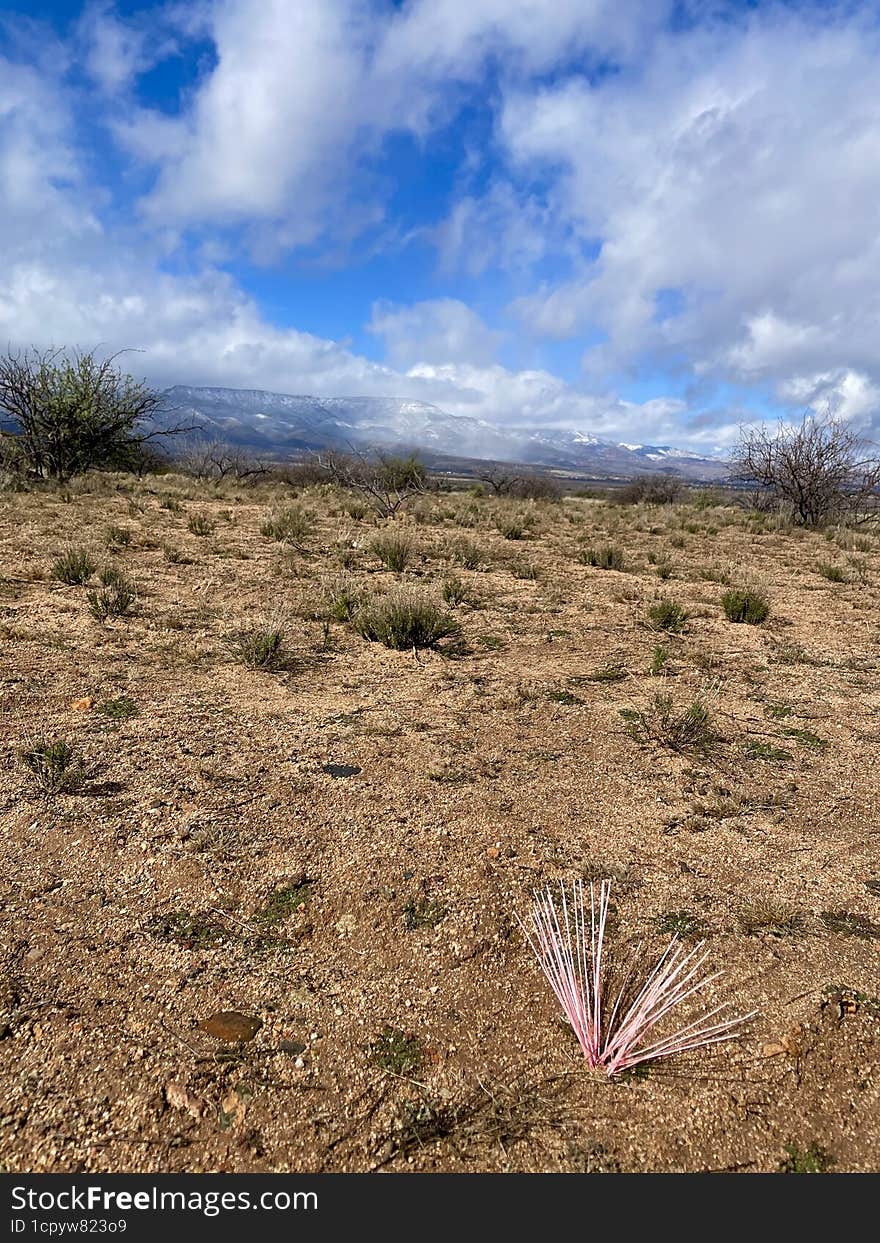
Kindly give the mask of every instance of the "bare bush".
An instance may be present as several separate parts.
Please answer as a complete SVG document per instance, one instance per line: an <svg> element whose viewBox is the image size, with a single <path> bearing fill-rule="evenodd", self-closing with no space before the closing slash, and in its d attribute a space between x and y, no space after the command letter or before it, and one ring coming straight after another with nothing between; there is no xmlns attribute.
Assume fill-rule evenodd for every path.
<svg viewBox="0 0 880 1243"><path fill-rule="evenodd" d="M805 415L799 425L779 424L774 434L764 426L741 429L740 440L732 464L732 479L757 486L756 500L761 508L771 508L788 516L801 526L817 526L833 520L863 521L877 512L878 488L880 484L880 460L847 422L830 414L822 416Z"/></svg>
<svg viewBox="0 0 880 1243"><path fill-rule="evenodd" d="M195 441L186 445L176 458L177 465L182 472L201 480L221 481L229 477L239 481L266 476L269 472L269 465L242 447L226 444L220 441Z"/></svg>
<svg viewBox="0 0 880 1243"><path fill-rule="evenodd" d="M489 484L496 496L506 496L526 500L541 500L557 502L562 500L563 490L559 482L550 475L537 472L518 472L500 467L481 472L477 477L483 482Z"/></svg>
<svg viewBox="0 0 880 1243"><path fill-rule="evenodd" d="M611 495L609 499L620 504L674 504L679 498L683 488L682 480L671 472L662 472L654 474L644 474L636 476L631 482Z"/></svg>
<svg viewBox="0 0 880 1243"><path fill-rule="evenodd" d="M423 494L428 488L427 470L414 454L402 456L380 452L368 455L353 451L347 454L328 452L319 459L331 480L340 486L361 493L379 516L386 518L395 516L411 497Z"/></svg>

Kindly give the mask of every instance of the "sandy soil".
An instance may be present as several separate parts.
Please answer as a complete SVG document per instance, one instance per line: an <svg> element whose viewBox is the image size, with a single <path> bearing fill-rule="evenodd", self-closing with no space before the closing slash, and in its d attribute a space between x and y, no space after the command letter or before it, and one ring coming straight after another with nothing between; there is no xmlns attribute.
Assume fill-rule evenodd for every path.
<svg viewBox="0 0 880 1243"><path fill-rule="evenodd" d="M729 506L617 507L586 499L532 506L448 494L423 499L394 526L410 533L415 555L402 576L388 571L369 548L381 526L349 517L338 494L208 485L172 478L87 480L67 492L0 496L0 919L0 1168L19 1171L683 1170L877 1169L880 1134L880 791L877 776L880 736L880 539L780 529ZM617 944L639 936L659 951L672 928L705 942L722 977L711 992L757 1014L734 1043L668 1060L612 1083L588 1071L519 930L535 888L554 880L611 877ZM324 616L328 590L344 565L358 589L384 592L401 579L439 599L443 581L457 575L470 599L452 607L464 637L458 653L393 651ZM87 584L70 586L49 576L57 555L78 544L137 585L136 614L101 623L90 614ZM638 726L658 695L709 705L716 742L707 752L677 752ZM244 667L233 636L279 609L285 614L288 657L275 672ZM46 793L21 753L61 738L85 767L76 792ZM762 626L730 624L719 605L726 582L760 585L773 609ZM310 516L300 548L260 534L272 509L296 503ZM261 1020L252 1040L226 1043L200 1024L226 1010ZM652 631L646 611L668 597L690 613L683 634ZM624 572L584 565L581 550L611 544L626 555ZM526 539L506 540L497 528L511 512L531 515ZM474 547L475 571L453 561L464 543ZM822 576L822 563L842 567L844 583Z"/></svg>

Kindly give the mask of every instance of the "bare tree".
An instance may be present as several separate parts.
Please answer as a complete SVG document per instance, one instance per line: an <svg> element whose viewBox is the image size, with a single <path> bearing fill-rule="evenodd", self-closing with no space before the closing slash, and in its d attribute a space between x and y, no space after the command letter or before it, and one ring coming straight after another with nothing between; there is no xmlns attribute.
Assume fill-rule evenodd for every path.
<svg viewBox="0 0 880 1243"><path fill-rule="evenodd" d="M511 495L515 487L522 482L523 476L513 471L502 468L492 468L478 472L477 477L480 481L489 484L493 492L497 496Z"/></svg>
<svg viewBox="0 0 880 1243"><path fill-rule="evenodd" d="M821 416L805 414L800 423L794 426L780 423L772 435L764 425L740 429L740 440L732 462L732 480L757 485L760 501L788 514L800 525L813 526L844 518L857 522L876 515L880 480L880 458L870 452L868 445L845 420L827 413Z"/></svg>
<svg viewBox="0 0 880 1243"><path fill-rule="evenodd" d="M111 468L122 465L134 447L185 429L164 427L153 421L162 410L163 394L124 372L116 364L119 354L100 359L94 351L32 350L7 352L0 360L0 410L13 430L0 432L0 436L15 439L17 452L30 474L62 482L91 468Z"/></svg>
<svg viewBox="0 0 880 1243"><path fill-rule="evenodd" d="M346 454L331 452L318 456L319 463L335 483L362 493L381 517L394 517L411 497L425 493L428 487L427 469L413 453L402 456L381 452L367 455L353 449Z"/></svg>
<svg viewBox="0 0 880 1243"><path fill-rule="evenodd" d="M670 470L654 473L645 473L635 476L630 482L611 495L610 499L620 504L673 504L680 498L683 485L681 479Z"/></svg>
<svg viewBox="0 0 880 1243"><path fill-rule="evenodd" d="M242 447L231 445L218 440L208 441L197 440L186 444L176 458L182 470L198 479L211 479L219 481L231 476L239 481L269 474L270 466Z"/></svg>
<svg viewBox="0 0 880 1243"><path fill-rule="evenodd" d="M562 499L562 488L551 475L531 470L517 473L512 469L498 467L478 472L477 478L491 486L496 496L508 496L523 500L538 500L557 501Z"/></svg>

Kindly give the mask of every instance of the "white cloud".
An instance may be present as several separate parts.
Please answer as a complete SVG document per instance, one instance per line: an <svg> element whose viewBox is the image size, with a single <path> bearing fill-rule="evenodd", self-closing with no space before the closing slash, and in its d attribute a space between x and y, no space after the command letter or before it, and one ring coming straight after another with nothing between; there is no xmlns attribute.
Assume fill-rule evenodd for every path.
<svg viewBox="0 0 880 1243"><path fill-rule="evenodd" d="M383 340L387 357L393 366L408 367L418 363L467 363L486 364L494 360L502 335L490 329L475 312L464 303L456 299L444 298L402 306L384 300L373 304L369 331Z"/></svg>
<svg viewBox="0 0 880 1243"><path fill-rule="evenodd" d="M868 424L880 408L880 384L873 381L866 375L849 369L842 369L837 371L800 376L795 375L780 384L780 395L787 401L804 409L808 408L817 413L831 412L858 425Z"/></svg>
<svg viewBox="0 0 880 1243"><path fill-rule="evenodd" d="M85 68L95 83L103 90L112 94L128 88L137 74L154 62L156 49L148 50L145 32L118 19L109 0L99 0L86 7L78 24L78 34L84 48Z"/></svg>
<svg viewBox="0 0 880 1243"><path fill-rule="evenodd" d="M663 15L667 4L640 0L623 7L609 0L495 0L415 0L399 9L349 0L216 0L206 16L218 59L179 118L171 120L143 107L116 121L116 131L134 154L158 162L158 182L144 204L153 218L176 224L271 224L271 241L281 249L309 242L352 212L351 181L391 132L407 132L428 143L435 128L451 119L463 98L461 91L479 79L491 57L501 59L506 74L541 73L589 48L593 56L631 49ZM131 66L132 52L119 24L102 19L101 60L105 77L123 76ZM362 212L364 221L375 222L381 215L377 190L375 203ZM268 246L265 228L258 236Z"/></svg>
<svg viewBox="0 0 880 1243"><path fill-rule="evenodd" d="M668 4L582 0L412 0L401 7L356 0L215 0L161 11L161 38L145 39L143 26L100 0L88 9L68 49L32 39L32 63L0 61L0 210L4 264L0 270L0 340L143 346L142 366L155 380L254 386L321 394L384 393L417 397L491 421L582 427L628 440L713 445L730 439L735 421L723 411L695 412L680 400L628 403L609 393L607 376L648 358L700 377L774 388L786 404L834 402L849 418L870 419L880 396L880 230L880 100L874 87L880 38L869 11L768 10L715 22L698 6L695 24L673 32L663 26ZM500 335L459 299L441 297L405 305L376 301L370 327L385 343L387 364L378 364L335 342L273 325L222 269L241 233L265 257L323 238L351 241L382 218L390 186L375 174L387 136L406 130L430 153L436 135L468 100L497 113L496 137L472 150L446 220L418 231L437 245L442 275L457 267L473 278L491 278L493 268L516 269L519 318L535 336L606 335L586 359L596 396L541 370L508 370L495 361ZM87 101L131 156L132 186L156 174L134 221L93 182L95 160L78 145L75 110L85 103L63 77L74 54L99 88ZM178 114L138 106L133 88L140 73L172 48L177 39L210 37L217 57L183 96ZM604 58L616 72L596 72Z"/></svg>
<svg viewBox="0 0 880 1243"><path fill-rule="evenodd" d="M880 330L880 239L875 216L880 193L880 101L875 86L880 34L869 10L793 15L780 9L754 14L746 21L658 36L644 65L592 84L578 76L546 89L508 91L499 130L518 175L545 180L557 217L601 248L595 261L588 253L568 279L520 298L514 309L538 335L567 337L598 325L610 338L587 362L604 369L650 355L740 382L782 385L791 374L849 368L880 377L876 344ZM657 314L670 290L681 304L672 314Z"/></svg>

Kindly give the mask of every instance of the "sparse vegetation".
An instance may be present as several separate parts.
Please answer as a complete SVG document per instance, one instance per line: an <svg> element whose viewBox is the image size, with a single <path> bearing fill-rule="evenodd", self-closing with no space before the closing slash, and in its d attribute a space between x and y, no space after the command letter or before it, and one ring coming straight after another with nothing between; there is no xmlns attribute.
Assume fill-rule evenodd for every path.
<svg viewBox="0 0 880 1243"><path fill-rule="evenodd" d="M133 614L137 600L137 591L133 584L122 575L99 590L90 590L87 594L88 607L91 614L97 621L104 622L111 618L127 617Z"/></svg>
<svg viewBox="0 0 880 1243"><path fill-rule="evenodd" d="M82 585L88 581L96 571L96 565L88 550L81 547L72 547L65 550L56 560L53 564L50 573L51 578L69 585Z"/></svg>
<svg viewBox="0 0 880 1243"><path fill-rule="evenodd" d="M196 513L189 516L187 523L187 528L191 534L201 537L206 537L212 535L215 529L215 524L204 514Z"/></svg>
<svg viewBox="0 0 880 1243"><path fill-rule="evenodd" d="M81 791L86 779L86 771L73 746L63 739L32 741L21 753L21 759L37 789L45 795L73 794Z"/></svg>
<svg viewBox="0 0 880 1243"><path fill-rule="evenodd" d="M625 557L623 551L618 547L607 545L599 548L587 548L580 554L580 558L584 564L602 569L620 571L625 570Z"/></svg>
<svg viewBox="0 0 880 1243"><path fill-rule="evenodd" d="M880 1006L869 983L880 941L880 881L868 847L874 806L872 686L876 677L880 542L866 527L810 531L721 488L703 503L685 486L673 505L614 504L617 487L546 503L445 476L412 496L393 521L309 462L249 476L90 473L59 488L24 476L0 503L0 626L7 761L0 769L3 861L15 925L8 976L22 999L11 1003L0 971L0 1044L9 1030L46 1098L65 1102L48 1132L33 1127L19 1058L0 1062L8 1124L0 1127L0 1163L36 1168L53 1146L79 1168L93 1168L95 1134L154 1168L469 1170L716 1169L726 1160L757 1173L779 1170L786 1138L797 1137L796 1168L817 1136L843 1168L872 1169L880 1134L863 1087ZM622 1072L596 1113L596 1084L577 1066L575 1034L529 960L520 929L533 888L614 875L615 890L608 916L611 978L641 939L648 964L673 935L727 981L706 989L709 1010L729 992L732 1016L762 1010L740 1047L690 1051L665 1073L649 1060ZM225 1008L264 1019L254 1041L225 1043L200 1022ZM119 621L93 625L88 596L129 587L138 597ZM730 625L721 598L751 589L773 604L768 623L747 628L752 606L738 597ZM94 1108L95 1065L123 1111L106 1133ZM308 517L301 544L266 534L266 523L292 510ZM71 547L90 559L81 584L52 575L54 560ZM386 538L411 551L402 569L390 569L375 547ZM863 1101L858 1128L846 1128L831 1099ZM528 543L503 540L498 521L529 519ZM688 1127L697 1096L708 1108L684 1148L666 1141ZM79 982L60 1008L44 1005L54 979ZM840 589L815 573L823 559L846 570ZM202 517L216 536L198 540L187 528L189 516ZM864 992L827 984L831 963ZM679 1026L672 1014L655 1028L661 1042ZM128 544L104 538L117 525L131 534Z"/></svg>
<svg viewBox="0 0 880 1243"><path fill-rule="evenodd" d="M405 533L389 530L376 537L370 545L370 549L377 558L390 570L401 573L406 569L412 558L414 550L412 541Z"/></svg>
<svg viewBox="0 0 880 1243"><path fill-rule="evenodd" d="M387 647L400 650L435 648L444 640L455 638L461 633L459 623L430 598L412 589L402 588L383 596L374 597L361 606L353 620L359 633L368 640L381 642Z"/></svg>
<svg viewBox="0 0 880 1243"><path fill-rule="evenodd" d="M275 671L282 667L288 660L285 646L286 628L285 620L279 616L275 616L262 622L258 622L239 632L231 641L230 645L232 653L246 668L267 671Z"/></svg>
<svg viewBox="0 0 880 1243"><path fill-rule="evenodd" d="M132 536L130 529L117 525L112 525L107 528L105 538L108 546L118 548L127 547L131 544Z"/></svg>
<svg viewBox="0 0 880 1243"><path fill-rule="evenodd" d="M266 520L261 524L260 531L264 537L299 548L303 547L313 527L313 520L300 507L287 507L272 512Z"/></svg>
<svg viewBox="0 0 880 1243"><path fill-rule="evenodd" d="M706 754L716 746L718 739L713 727L710 709L699 699L683 707L677 707L669 695L656 694L647 710L623 710L622 714L632 736L638 740L658 743L676 752Z"/></svg>
<svg viewBox="0 0 880 1243"><path fill-rule="evenodd" d="M766 596L760 591L753 589L731 589L723 595L721 601L722 607L727 618L730 622L757 625L766 620L770 612L770 605Z"/></svg>
<svg viewBox="0 0 880 1243"><path fill-rule="evenodd" d="M688 612L677 602L670 599L665 599L657 602L648 609L648 619L652 628L678 634L684 632L688 619Z"/></svg>
<svg viewBox="0 0 880 1243"><path fill-rule="evenodd" d="M411 1077L418 1073L422 1065L424 1055L421 1041L414 1035L388 1025L379 1033L368 1047L368 1051L371 1062L381 1070L400 1077Z"/></svg>
<svg viewBox="0 0 880 1243"><path fill-rule="evenodd" d="M845 583L847 580L847 575L845 569L838 564L825 562L819 562L816 568L818 573L830 582L835 583Z"/></svg>
<svg viewBox="0 0 880 1243"><path fill-rule="evenodd" d="M814 1143L802 1148L792 1143L785 1146L786 1156L779 1166L780 1173L808 1174L825 1173L829 1172L835 1162L823 1147Z"/></svg>
<svg viewBox="0 0 880 1243"><path fill-rule="evenodd" d="M444 602L452 606L458 606L472 599L472 592L468 585L455 575L444 580L442 588L442 594Z"/></svg>

